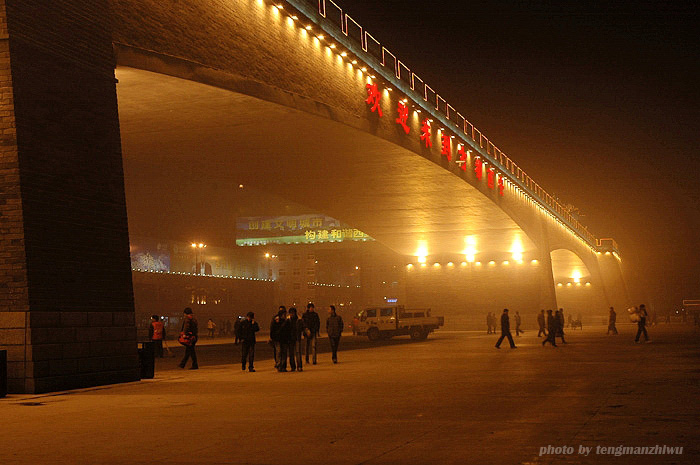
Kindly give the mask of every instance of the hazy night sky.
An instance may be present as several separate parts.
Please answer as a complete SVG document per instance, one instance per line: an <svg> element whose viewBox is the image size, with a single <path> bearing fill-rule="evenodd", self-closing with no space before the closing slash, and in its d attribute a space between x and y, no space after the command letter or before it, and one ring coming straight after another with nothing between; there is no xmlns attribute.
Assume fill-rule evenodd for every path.
<svg viewBox="0 0 700 465"><path fill-rule="evenodd" d="M403 0L338 0L342 8L457 109L551 193L580 208L585 217L581 219L597 237L613 237L619 242L633 302L655 302L658 311L679 306L682 298L700 298L700 171L698 133L698 13L692 2L609 2L598 5L578 2L434 2Z"/></svg>

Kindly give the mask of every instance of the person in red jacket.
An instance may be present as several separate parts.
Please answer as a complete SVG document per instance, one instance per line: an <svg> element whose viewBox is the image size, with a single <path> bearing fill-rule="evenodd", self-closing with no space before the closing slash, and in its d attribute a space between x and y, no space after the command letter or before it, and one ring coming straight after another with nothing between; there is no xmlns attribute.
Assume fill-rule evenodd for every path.
<svg viewBox="0 0 700 465"><path fill-rule="evenodd" d="M163 358L163 341L165 337L165 329L164 324L161 320L159 316L154 314L151 318L151 323L149 329L149 338L154 344L155 348L154 353L156 357Z"/></svg>

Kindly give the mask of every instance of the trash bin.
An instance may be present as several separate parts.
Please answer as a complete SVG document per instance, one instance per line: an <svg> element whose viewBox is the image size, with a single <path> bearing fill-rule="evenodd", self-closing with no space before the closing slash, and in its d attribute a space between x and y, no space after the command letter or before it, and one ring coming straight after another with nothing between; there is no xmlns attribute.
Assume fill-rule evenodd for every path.
<svg viewBox="0 0 700 465"><path fill-rule="evenodd" d="M142 347L138 350L140 366L140 379L150 379L154 378L155 366L155 344L152 342L143 342Z"/></svg>
<svg viewBox="0 0 700 465"><path fill-rule="evenodd" d="M0 398L6 397L7 393L7 350L0 350Z"/></svg>

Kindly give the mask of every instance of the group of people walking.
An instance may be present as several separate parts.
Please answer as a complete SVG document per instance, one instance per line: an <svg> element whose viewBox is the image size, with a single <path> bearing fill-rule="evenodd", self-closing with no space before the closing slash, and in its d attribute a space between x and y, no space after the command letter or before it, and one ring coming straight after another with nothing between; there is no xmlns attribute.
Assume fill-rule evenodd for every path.
<svg viewBox="0 0 700 465"><path fill-rule="evenodd" d="M553 347L557 347L556 338L560 337L562 343L566 343L564 336L564 325L565 321L562 307L555 312L551 309L547 310L547 314L545 318L545 311L542 309L537 318L539 328L538 337L544 334L545 338L542 342L543 347L548 341Z"/></svg>
<svg viewBox="0 0 700 465"><path fill-rule="evenodd" d="M543 346L549 343L554 347L557 347L557 338L560 338L562 343L566 343L564 331L565 321L563 307L555 311L549 309L545 315L545 310L541 310L537 317L537 321L539 329L537 336L540 337L544 336L542 343ZM637 333L635 339L635 343L639 343L643 334L645 342L649 342L649 337L646 329L648 314L645 305L641 304L640 306L630 310L632 321L637 323L638 327ZM510 344L511 348L517 348L510 332L510 328L509 309L504 309L500 319L501 335L494 347L499 348L503 340L507 338ZM617 335L618 331L616 327L616 313L613 307L610 307L609 312L607 334ZM487 319L487 334L495 333L495 316L489 312ZM516 321L516 336L523 332L520 328L521 320L519 313L516 311L515 319Z"/></svg>
<svg viewBox="0 0 700 465"><path fill-rule="evenodd" d="M545 338L542 342L543 347L548 341L553 347L557 347L556 338L559 337L563 343L566 343L563 330L565 321L562 308L554 312L548 309L546 316L544 309L538 314L537 319L539 328L538 337L545 336ZM501 335L496 344L495 347L500 349L501 342L507 337L511 348L517 348L510 331L510 325L509 310L504 308L501 318L500 327L501 325ZM516 330L516 336L523 332L520 328L521 324L521 317L517 310L515 314ZM489 325L489 331L492 329Z"/></svg>
<svg viewBox="0 0 700 465"><path fill-rule="evenodd" d="M278 313L272 320L270 326L270 343L273 347L275 367L279 372L287 372L288 364L291 371L303 371L303 362L317 364L317 342L320 335L321 321L313 303L308 303L304 315L298 316L296 308L292 307L287 310L285 306L279 306ZM331 347L333 363L338 363L337 352L344 325L342 317L337 314L335 306L331 305L329 309L329 315L326 321L326 329Z"/></svg>
<svg viewBox="0 0 700 465"><path fill-rule="evenodd" d="M303 371L303 355L306 363L317 364L317 340L320 335L321 321L313 303L309 303L301 317L297 313L297 309L293 307L288 309L281 305L270 323L270 337L269 342L273 349L275 368L278 372ZM248 312L245 318L240 318L235 325L235 342L241 344L241 365L243 371L255 372L254 361L255 357L256 333L260 331L259 323L255 319L255 312ZM184 309L184 316L179 341L185 348L185 355L179 366L184 369L188 361L192 360L191 369L199 369L195 347L198 339L198 325L191 308ZM330 342L333 363L338 363L337 353L341 336L344 328L342 317L337 314L335 306L331 305L326 323L326 330ZM152 339L154 334L163 338L164 332L161 321L160 326L152 322L150 335Z"/></svg>

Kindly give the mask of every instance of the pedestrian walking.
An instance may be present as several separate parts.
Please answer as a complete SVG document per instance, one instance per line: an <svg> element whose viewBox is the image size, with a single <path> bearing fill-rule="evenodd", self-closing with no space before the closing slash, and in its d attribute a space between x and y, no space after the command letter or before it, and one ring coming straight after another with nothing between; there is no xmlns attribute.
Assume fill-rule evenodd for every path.
<svg viewBox="0 0 700 465"><path fill-rule="evenodd" d="M516 336L517 338L520 334L525 332L522 330L521 329L521 317L519 313L520 312L516 310L515 314L516 332Z"/></svg>
<svg viewBox="0 0 700 465"><path fill-rule="evenodd" d="M154 314L151 318L151 323L149 327L149 337L150 341L154 343L154 354L156 357L163 358L163 340L165 337L165 329L163 321L160 319L159 315Z"/></svg>
<svg viewBox="0 0 700 465"><path fill-rule="evenodd" d="M337 315L335 306L331 305L329 311L329 316L326 322L326 331L328 335L332 352L332 359L333 363L338 363L337 354L339 343L343 329L343 321L341 316Z"/></svg>
<svg viewBox="0 0 700 465"><path fill-rule="evenodd" d="M307 308L302 317L306 328L305 333L306 340L305 355L305 360L308 365L310 358L310 353L312 356L312 364L317 365L317 339L320 334L320 317L315 311L315 307L313 303L308 303Z"/></svg>
<svg viewBox="0 0 700 465"><path fill-rule="evenodd" d="M488 312L486 319L487 327L487 334L491 334L492 332L492 316L491 312Z"/></svg>
<svg viewBox="0 0 700 465"><path fill-rule="evenodd" d="M180 341L185 347L185 354L183 359L179 365L179 367L184 369L189 359L191 358L192 362L190 369L194 370L198 369L198 362L195 348L198 338L198 324L191 308L188 307L184 309L184 316L181 330Z"/></svg>
<svg viewBox="0 0 700 465"><path fill-rule="evenodd" d="M511 348L517 348L513 340L510 330L509 316L508 315L509 309L505 308L501 316L501 335L495 346L499 350L503 339L507 337Z"/></svg>
<svg viewBox="0 0 700 465"><path fill-rule="evenodd" d="M561 308L555 312L555 315L558 319L557 325L557 329L555 337L561 337L562 343L566 344L564 337L564 327L565 321L564 312L563 308Z"/></svg>
<svg viewBox="0 0 700 465"><path fill-rule="evenodd" d="M559 321L558 317L556 317L551 309L547 309L547 336L542 342L543 347L548 341L553 347L557 347L555 338L557 333Z"/></svg>
<svg viewBox="0 0 700 465"><path fill-rule="evenodd" d="M235 336L242 342L241 355L242 370L245 371L247 362L249 372L255 372L254 365L256 338L256 333L260 330L259 325L255 320L254 312L248 312L245 319L239 320L238 328Z"/></svg>
<svg viewBox="0 0 700 465"><path fill-rule="evenodd" d="M645 304L640 304L638 312L638 317L639 317L637 322L638 326L638 330L635 339L635 343L638 343L642 333L644 334L645 342L649 342L649 337L646 328L646 321L648 314L646 309Z"/></svg>
<svg viewBox="0 0 700 465"><path fill-rule="evenodd" d="M609 309L609 317L607 334L609 335L612 331L613 336L618 334L618 330L616 328L616 313L612 305Z"/></svg>
<svg viewBox="0 0 700 465"><path fill-rule="evenodd" d="M215 331L216 325L212 319L210 318L207 323L208 337L213 338L214 338Z"/></svg>
<svg viewBox="0 0 700 465"><path fill-rule="evenodd" d="M272 320L270 326L270 342L273 348L273 352L275 364L275 368L279 370L282 358L281 330L286 320L286 307L281 305L276 316Z"/></svg>
<svg viewBox="0 0 700 465"><path fill-rule="evenodd" d="M545 310L541 308L541 312L537 315L537 321L539 328L538 335L536 336L541 337L542 335L547 336L547 332L545 327L546 323L545 316Z"/></svg>
<svg viewBox="0 0 700 465"><path fill-rule="evenodd" d="M297 371L303 371L302 358L302 335L305 329L303 318L298 317L296 308L293 307L289 309L291 329L292 336L289 348L290 352L290 363L293 372L295 367Z"/></svg>
<svg viewBox="0 0 700 465"><path fill-rule="evenodd" d="M292 371L296 371L296 365L292 346L293 340L293 325L291 321L292 314L290 312L285 315L281 326L279 335L280 341L280 362L278 370L280 372L287 372L287 359L289 359L289 365Z"/></svg>
<svg viewBox="0 0 700 465"><path fill-rule="evenodd" d="M233 328L234 334L234 344L237 345L241 340L239 336L239 329L244 319L243 317L239 315L236 320L234 324L234 330Z"/></svg>

